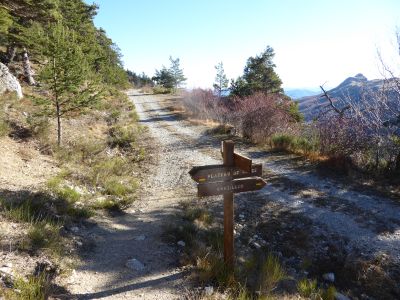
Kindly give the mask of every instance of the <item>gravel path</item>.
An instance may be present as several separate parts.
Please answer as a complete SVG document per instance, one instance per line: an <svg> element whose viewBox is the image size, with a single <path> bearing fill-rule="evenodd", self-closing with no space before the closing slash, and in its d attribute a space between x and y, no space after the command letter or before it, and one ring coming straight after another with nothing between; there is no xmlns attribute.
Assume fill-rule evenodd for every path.
<svg viewBox="0 0 400 300"><path fill-rule="evenodd" d="M177 246L165 243L161 238L165 223L176 210L179 201L195 196L195 188L187 173L191 165L212 164L215 160L201 153L183 139L171 133L172 128L182 128L183 132L188 133L184 126L167 114L163 114L160 119L157 119L159 106L157 102L159 98L152 96L140 96L134 93L129 93L135 105L141 123L149 128L150 134L153 139L148 143L156 143L156 164L149 167L150 171L148 178L142 185L140 199L122 216L107 217L96 219L97 225L90 229L84 230L82 234L94 240L96 245L94 251L85 259L82 267L76 269L69 279L69 290L77 299L177 299L186 289L184 282L185 271L179 268ZM126 265L129 261L133 264L133 268Z"/></svg>
<svg viewBox="0 0 400 300"><path fill-rule="evenodd" d="M215 164L221 162L219 150L220 142L217 138L203 134L205 127L196 126L178 118L165 107L166 96L141 95L134 91L127 93L135 104L141 123L149 128L153 141L158 146L156 164L150 167L150 175L142 186L141 197L124 215L96 220L99 224L86 232L97 243L94 252L70 278L70 291L80 299L177 299L185 290L185 272L178 267L178 246L166 244L161 238L165 220L175 212L178 202L183 199L193 199L196 194L195 185L187 174L191 167L197 165ZM353 248L373 256L385 253L398 263L400 262L400 206L391 200L357 191L351 190L331 179L322 178L308 172L295 171L290 164L280 162L256 148L243 144L237 144L237 151L250 157L256 162L261 162L268 171L265 179L278 178L283 184L269 184L262 191L242 194L235 197L237 205L251 207L253 197L261 198L281 204L311 219L317 226L313 230L325 235L333 233L348 241L347 246L350 252ZM126 262L134 258L143 264L143 270L136 271L126 267Z"/></svg>

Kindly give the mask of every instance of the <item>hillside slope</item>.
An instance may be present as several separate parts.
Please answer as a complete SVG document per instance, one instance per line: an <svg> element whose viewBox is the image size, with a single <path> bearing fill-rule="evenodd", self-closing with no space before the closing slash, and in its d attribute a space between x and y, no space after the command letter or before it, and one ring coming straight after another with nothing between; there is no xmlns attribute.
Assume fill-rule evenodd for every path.
<svg viewBox="0 0 400 300"><path fill-rule="evenodd" d="M375 93L390 85L391 84L387 81L379 79L369 80L362 74L358 74L353 77L349 77L336 87L328 91L328 95L332 98L334 103L340 108L345 106L350 101L358 102L363 97L372 97L371 93ZM300 111L304 114L306 120L310 120L318 116L321 112L325 111L329 107L329 103L322 93L314 96L309 96L298 99Z"/></svg>

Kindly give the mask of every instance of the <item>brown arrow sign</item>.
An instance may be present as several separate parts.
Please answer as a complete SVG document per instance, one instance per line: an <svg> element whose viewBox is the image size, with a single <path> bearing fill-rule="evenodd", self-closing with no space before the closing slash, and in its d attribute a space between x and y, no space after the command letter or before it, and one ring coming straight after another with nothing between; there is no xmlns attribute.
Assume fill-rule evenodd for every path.
<svg viewBox="0 0 400 300"><path fill-rule="evenodd" d="M251 166L251 173L246 172L241 169L237 167L227 167L223 165L214 165L193 167L189 173L191 175L192 179L199 183L215 182L220 181L224 181L241 178L258 176L262 176L262 164L255 164Z"/></svg>
<svg viewBox="0 0 400 300"><path fill-rule="evenodd" d="M209 182L211 183L198 184L198 197L221 195L231 192L234 193L238 193L251 191L258 190L264 187L266 183L262 178L256 177L257 178L252 178L236 179L232 181L222 182Z"/></svg>

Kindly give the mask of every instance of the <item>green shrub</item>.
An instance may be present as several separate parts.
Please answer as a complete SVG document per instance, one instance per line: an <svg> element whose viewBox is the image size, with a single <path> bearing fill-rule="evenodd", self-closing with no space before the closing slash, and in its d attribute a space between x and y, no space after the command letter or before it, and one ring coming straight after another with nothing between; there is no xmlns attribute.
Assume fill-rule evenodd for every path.
<svg viewBox="0 0 400 300"><path fill-rule="evenodd" d="M109 124L113 124L117 123L119 119L121 116L121 111L117 109L113 109L107 117L106 120Z"/></svg>
<svg viewBox="0 0 400 300"><path fill-rule="evenodd" d="M93 203L93 208L97 209L114 210L120 210L121 208L119 202L114 199L104 199L97 201L94 205Z"/></svg>
<svg viewBox="0 0 400 300"><path fill-rule="evenodd" d="M109 132L108 143L110 147L118 147L124 149L126 149L131 148L137 137L136 130L134 126L128 126L124 127L120 126L114 126L110 128Z"/></svg>
<svg viewBox="0 0 400 300"><path fill-rule="evenodd" d="M14 289L19 292L13 292L7 293L8 299L23 300L46 300L50 295L51 291L51 287L50 278L45 274L43 273L38 276L29 276L26 280L20 277L17 278L14 283Z"/></svg>
<svg viewBox="0 0 400 300"><path fill-rule="evenodd" d="M60 187L56 192L57 196L62 199L68 202L73 203L79 201L80 197L81 197L80 193L70 187Z"/></svg>
<svg viewBox="0 0 400 300"><path fill-rule="evenodd" d="M47 219L50 223L50 217L44 212L42 203L34 203L30 200L26 200L19 203L11 203L4 200L0 198L1 207L4 212L6 217L11 220L15 222L19 222L34 223L39 222Z"/></svg>
<svg viewBox="0 0 400 300"><path fill-rule="evenodd" d="M260 275L260 285L261 289L269 293L275 288L278 282L285 278L285 272L279 261L277 257L271 254L268 254L266 259L262 266Z"/></svg>
<svg viewBox="0 0 400 300"><path fill-rule="evenodd" d="M130 118L132 122L138 122L139 118L139 117L136 111L131 111L129 114L129 118Z"/></svg>
<svg viewBox="0 0 400 300"><path fill-rule="evenodd" d="M93 210L91 208L83 206L82 207L78 207L73 204L70 203L68 206L67 211L66 211L69 216L74 217L78 219L87 219L93 216L94 214Z"/></svg>
<svg viewBox="0 0 400 300"><path fill-rule="evenodd" d="M308 298L312 298L317 297L315 296L319 294L319 290L317 285L317 281L315 280L313 280L303 279L298 282L297 287L299 294L303 297Z"/></svg>
<svg viewBox="0 0 400 300"><path fill-rule="evenodd" d="M109 195L120 197L127 196L125 195L130 194L136 191L137 187L137 182L133 180L129 180L128 182L121 180L123 178L114 177L112 177L105 180L104 185L104 192Z"/></svg>
<svg viewBox="0 0 400 300"><path fill-rule="evenodd" d="M106 144L102 141L97 139L89 138L80 138L68 144L61 148L57 148L55 154L57 159L61 161L69 163L73 162L78 164L85 163L89 164L96 160L101 152L105 150Z"/></svg>
<svg viewBox="0 0 400 300"><path fill-rule="evenodd" d="M270 142L272 148L276 150L283 151L289 151L295 139L295 137L291 135L285 134L275 134L277 135L273 135Z"/></svg>
<svg viewBox="0 0 400 300"><path fill-rule="evenodd" d="M335 294L336 296L336 288L333 286L329 286L326 290L322 291L321 296L322 299L325 300L334 300L336 299Z"/></svg>
<svg viewBox="0 0 400 300"><path fill-rule="evenodd" d="M319 143L317 142L319 141L314 138L296 137L292 143L291 146L291 150L295 152L300 152L303 154L307 155L313 152L317 152L319 148Z"/></svg>
<svg viewBox="0 0 400 300"><path fill-rule="evenodd" d="M21 246L22 249L29 250L31 249L35 251L42 249L49 251L54 255L61 255L63 247L62 248L63 243L60 235L60 231L61 225L56 223L49 223L44 221L31 224L27 234L28 240L24 242Z"/></svg>
<svg viewBox="0 0 400 300"><path fill-rule="evenodd" d="M125 158L117 157L107 159L99 162L93 166L92 171L91 177L94 184L100 183L104 183L107 179L113 176L124 176L127 172L128 163Z"/></svg>
<svg viewBox="0 0 400 300"><path fill-rule="evenodd" d="M153 93L156 94L171 94L173 91L174 90L170 88L166 88L161 86L157 86L153 87Z"/></svg>
<svg viewBox="0 0 400 300"><path fill-rule="evenodd" d="M234 270L225 264L221 253L209 252L202 257L198 257L196 264L199 274L200 281L204 283L209 282L215 282L219 287L224 288L234 287L237 283L234 274Z"/></svg>

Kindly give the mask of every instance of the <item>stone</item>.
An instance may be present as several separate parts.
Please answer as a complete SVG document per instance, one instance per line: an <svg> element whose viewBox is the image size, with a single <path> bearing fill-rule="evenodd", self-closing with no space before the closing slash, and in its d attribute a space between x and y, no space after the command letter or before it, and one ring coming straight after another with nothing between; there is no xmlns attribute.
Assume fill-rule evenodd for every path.
<svg viewBox="0 0 400 300"><path fill-rule="evenodd" d="M186 247L184 246L186 245L184 241L178 241L177 244L178 245L182 247Z"/></svg>
<svg viewBox="0 0 400 300"><path fill-rule="evenodd" d="M11 74L7 66L1 63L0 64L0 94L2 94L8 91L11 92L15 92L18 98L19 99L23 98L23 95L21 86L19 82L15 76Z"/></svg>
<svg viewBox="0 0 400 300"><path fill-rule="evenodd" d="M143 271L145 268L144 264L142 263L138 260L134 258L129 260L128 260L125 265L126 267L135 271Z"/></svg>
<svg viewBox="0 0 400 300"><path fill-rule="evenodd" d="M4 267L0 267L0 275L1 273L5 275L12 276L12 268L7 266L2 266Z"/></svg>
<svg viewBox="0 0 400 300"><path fill-rule="evenodd" d="M145 235L140 235L134 238L136 239L134 240L139 241L143 241L147 238L146 237Z"/></svg>
<svg viewBox="0 0 400 300"><path fill-rule="evenodd" d="M335 300L350 300L350 298L338 292L336 292L335 295Z"/></svg>
<svg viewBox="0 0 400 300"><path fill-rule="evenodd" d="M206 296L211 296L213 294L214 290L213 291L213 286L208 286L204 288L204 292Z"/></svg>
<svg viewBox="0 0 400 300"><path fill-rule="evenodd" d="M322 275L323 279L325 280L333 283L335 280L335 274L333 273L326 273Z"/></svg>
<svg viewBox="0 0 400 300"><path fill-rule="evenodd" d="M251 246L252 247L256 249L260 249L261 247L261 246L258 242L254 242L254 241L250 244Z"/></svg>
<svg viewBox="0 0 400 300"><path fill-rule="evenodd" d="M70 230L75 233L79 232L79 228L75 226L73 227L71 227Z"/></svg>

